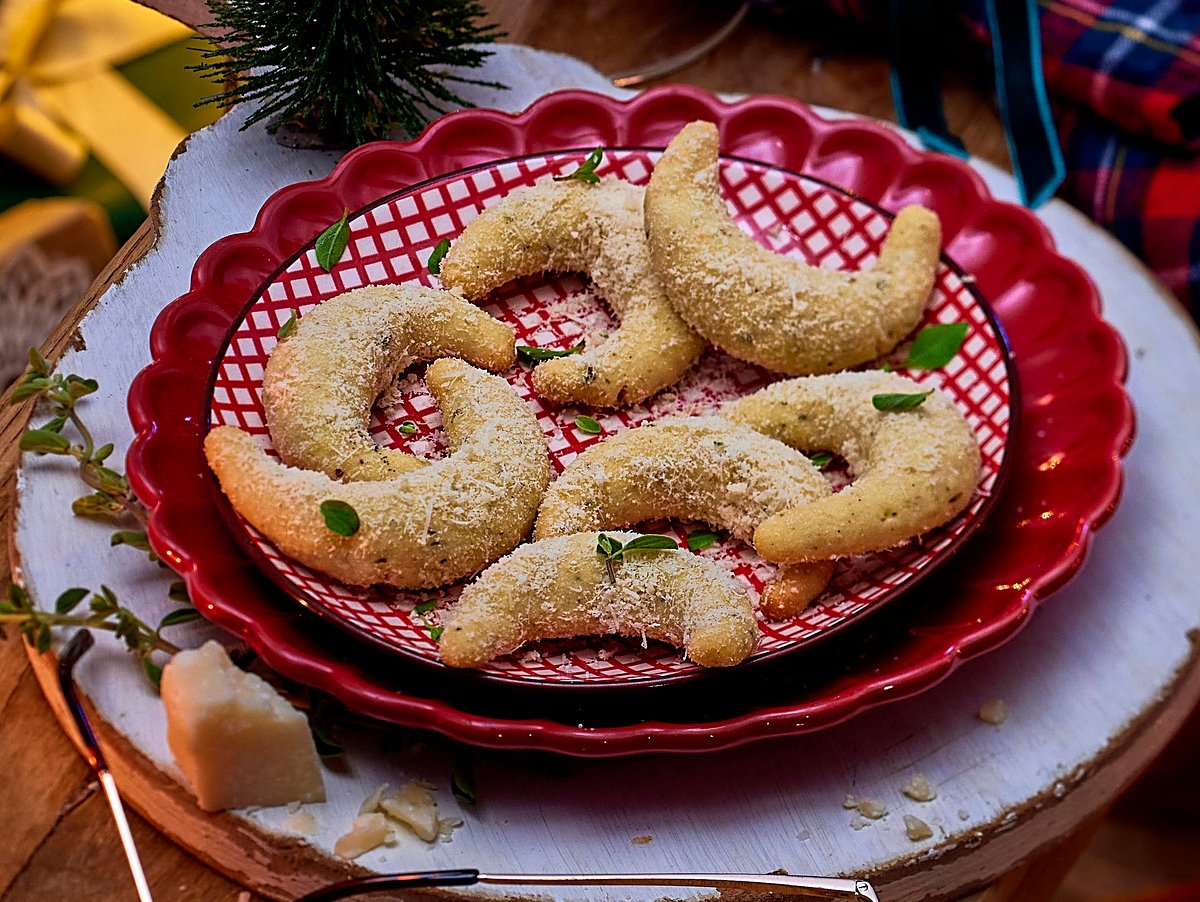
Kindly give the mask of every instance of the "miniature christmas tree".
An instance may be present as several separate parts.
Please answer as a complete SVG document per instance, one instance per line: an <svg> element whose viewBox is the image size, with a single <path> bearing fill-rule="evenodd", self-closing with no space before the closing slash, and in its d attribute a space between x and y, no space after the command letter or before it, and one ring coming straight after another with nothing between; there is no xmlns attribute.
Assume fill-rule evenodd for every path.
<svg viewBox="0 0 1200 902"><path fill-rule="evenodd" d="M386 137L395 126L414 136L426 125L430 117L466 102L451 89L453 83L496 85L450 73L448 67L478 67L491 53L477 46L500 37L495 27L480 22L485 12L480 4L469 0L292 0L209 0L215 28L223 32L219 48L203 53L206 62L196 67L208 76L234 86L205 100L227 107L244 100L261 102L244 127L266 120L271 132L284 125L314 134L320 143L343 146Z"/></svg>

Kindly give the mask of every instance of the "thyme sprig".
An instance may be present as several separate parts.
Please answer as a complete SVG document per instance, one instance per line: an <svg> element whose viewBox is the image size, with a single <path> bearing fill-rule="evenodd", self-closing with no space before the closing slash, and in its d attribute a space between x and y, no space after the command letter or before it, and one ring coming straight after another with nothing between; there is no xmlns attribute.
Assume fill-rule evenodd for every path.
<svg viewBox="0 0 1200 902"><path fill-rule="evenodd" d="M80 416L78 401L98 390L98 382L72 374L64 375L52 372L50 365L36 348L29 348L29 366L11 396L10 401L14 406L31 398L47 401L52 417L42 425L27 430L19 440L19 449L41 455L50 454L74 458L78 462L80 479L94 491L77 499L71 504L75 515L115 521L130 516L143 527L142 531L123 530L113 544L125 544L146 549L144 530L147 520L147 511L133 494L124 475L104 464L115 448L111 443L97 446L91 431ZM68 423L74 428L79 440L73 441L63 434Z"/></svg>
<svg viewBox="0 0 1200 902"><path fill-rule="evenodd" d="M201 615L193 608L179 608L167 613L156 627L151 627L130 610L120 605L115 593L105 585L95 592L79 587L68 589L57 597L53 611L45 611L35 607L25 590L14 582L9 584L7 598L0 598L0 638L5 636L3 623L13 623L39 653L49 650L52 636L51 629L57 627L72 627L108 630L125 642L127 650L138 658L145 674L156 690L160 685L162 669L152 658L157 651L173 656L180 648L162 636L163 629L197 620ZM85 611L76 613L77 609L90 596Z"/></svg>
<svg viewBox="0 0 1200 902"><path fill-rule="evenodd" d="M133 493L124 475L104 464L115 448L111 443L97 447L95 438L79 412L78 401L98 390L98 382L72 374L57 374L37 348L30 348L26 371L9 398L14 405L33 399L47 404L51 419L26 431L18 441L22 451L73 458L78 464L80 479L93 491L71 503L75 515L116 522L135 520L140 529L119 529L112 534L110 545L127 545L146 554L150 561L160 563L146 537L147 511ZM146 676L157 690L162 670L152 657L157 653L173 654L180 649L161 635L164 629L196 620L201 616L193 607L182 607L168 612L154 628L120 604L114 592L105 585L96 591L74 586L58 596L52 611L36 608L23 587L11 582L6 597L0 597L0 638L4 635L3 623L13 623L35 649L42 653L50 647L53 627L70 627L100 629L113 632L139 660ZM190 604L183 582L173 582L167 596L177 603ZM69 424L76 434L74 440L64 434ZM87 598L86 610L78 611Z"/></svg>

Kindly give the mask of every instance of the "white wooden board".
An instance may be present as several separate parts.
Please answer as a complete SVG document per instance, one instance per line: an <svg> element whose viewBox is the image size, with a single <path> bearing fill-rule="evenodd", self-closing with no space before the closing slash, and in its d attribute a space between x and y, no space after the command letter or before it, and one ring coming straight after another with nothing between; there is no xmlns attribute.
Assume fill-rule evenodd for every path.
<svg viewBox="0 0 1200 902"><path fill-rule="evenodd" d="M1128 458L1125 498L1113 520L1103 528L1080 575L1041 609L1025 631L1002 649L962 667L947 682L913 700L893 703L819 735L769 741L722 753L591 762L558 758L554 767L527 753L480 752L474 757L481 804L449 843L428 846L414 839L364 856L358 863L383 871L467 867L498 871L717 871L879 875L885 899L900 900L961 888L964 857L971 857L971 880L989 879L1078 822L1115 793L1113 770L1102 792L1088 771L1103 770L1125 728L1149 715L1193 653L1188 631L1200 630L1200 556L1194 552L1200 529L1200 403L1200 341L1163 290L1124 249L1067 205L1055 200L1040 212L1063 252L1084 264L1102 290L1107 315L1123 333L1131 351L1130 389L1138 409L1138 438ZM258 128L239 133L236 112L194 137L168 170L161 202L161 237L155 249L107 292L81 327L87 350L67 352L61 367L100 380L87 414L121 457L131 437L124 401L130 380L149 360L147 335L160 308L187 288L193 262L206 245L227 234L247 229L264 199L282 185L327 175L336 155L283 149ZM107 584L149 621L165 613L167 577L130 550L108 548L108 528L69 515L80 485L59 460L27 458L21 471L16 539L24 579L37 599L50 599L67 586ZM447 789L438 794L444 810L458 809L446 786L453 745L429 735L384 752L377 734L349 735L347 768L326 773L329 801L311 808L322 829L310 842L325 852L348 825L364 796L378 784L423 777ZM115 641L104 635L78 674L101 715L166 772L175 773L165 742L161 705ZM549 90L579 86L619 95L600 75L574 59L503 44L481 77L509 83L509 92L474 91L475 102L516 111ZM886 818L856 831L842 802L847 792L879 798L892 810ZM654 899L661 891L545 890L556 899ZM922 806L900 795L901 782L919 770L938 788L938 800ZM995 696L1011 704L1012 718L998 729L975 720L980 703ZM287 812L277 809L243 813L248 833L277 831ZM974 163L995 195L1015 200L1014 180L994 167ZM915 814L934 825L935 839L915 845L903 834L904 813ZM197 644L210 630L199 625L184 637ZM492 888L462 891L463 897L505 894ZM677 897L700 898L705 890L679 891ZM1161 745L1163 734L1138 740ZM1117 619L1137 628L1114 630Z"/></svg>

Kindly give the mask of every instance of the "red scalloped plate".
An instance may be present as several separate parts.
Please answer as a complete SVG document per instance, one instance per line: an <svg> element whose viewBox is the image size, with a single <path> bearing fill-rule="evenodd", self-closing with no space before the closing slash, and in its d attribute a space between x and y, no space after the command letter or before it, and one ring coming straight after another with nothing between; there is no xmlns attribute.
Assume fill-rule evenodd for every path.
<svg viewBox="0 0 1200 902"><path fill-rule="evenodd" d="M398 723L427 727L478 745L539 748L586 755L705 750L828 726L883 700L919 692L945 677L959 661L993 647L1016 632L1038 600L1068 579L1082 560L1091 532L1114 508L1121 485L1120 457L1132 436L1132 410L1122 387L1126 361L1120 339L1100 317L1096 290L1078 267L1057 255L1043 227L1027 211L992 199L975 173L954 159L912 150L897 133L869 122L825 120L795 101L764 96L728 105L695 88L669 87L646 92L628 103L580 91L549 95L518 116L472 109L442 118L410 145L372 144L350 153L327 179L282 189L266 202L251 232L217 241L197 262L190 291L163 310L151 334L154 361L130 387L130 414L138 434L127 460L130 482L151 513L149 534L156 551L182 573L201 612L245 638L273 668L291 678L331 693L354 710ZM207 376L245 312L299 256L318 231L348 209L364 211L429 179L484 163L574 148L662 146L683 124L699 117L717 122L725 152L844 187L865 202L893 210L914 201L936 209L944 225L947 252L974 278L1010 335L1022 387L1023 429L1009 445L1011 480L984 530L939 577L938 589L906 600L898 626L853 635L821 677L747 686L672 714L677 723L598 714L590 726L528 714L551 712L519 702L458 696L450 682L429 698L426 681L408 680L402 689L353 644L343 644L269 583L226 530L208 487L201 442L209 414Z"/></svg>

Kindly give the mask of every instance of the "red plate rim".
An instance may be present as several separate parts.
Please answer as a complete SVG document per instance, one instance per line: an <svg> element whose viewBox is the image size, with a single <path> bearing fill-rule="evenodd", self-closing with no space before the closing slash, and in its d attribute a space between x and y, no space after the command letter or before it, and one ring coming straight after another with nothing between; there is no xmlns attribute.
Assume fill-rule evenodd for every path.
<svg viewBox="0 0 1200 902"><path fill-rule="evenodd" d="M1124 347L1114 330L1100 318L1098 292L1080 268L1055 254L1048 231L1029 211L992 199L979 176L958 160L913 149L895 130L864 120L826 120L795 100L764 95L729 104L697 88L667 85L625 101L590 92L567 91L546 95L520 114L468 109L441 118L405 149L404 166L396 166L396 144L371 144L350 152L326 179L284 187L265 202L251 231L221 239L203 253L194 267L190 291L163 309L151 333L152 363L134 378L128 408L136 435L126 460L131 486L150 511L149 538L157 553L181 573L197 606L209 619L243 637L270 666L289 677L328 692L356 711L402 724L427 727L473 744L605 756L654 751L703 751L830 726L879 703L925 690L949 674L961 661L991 649L1016 633L1038 601L1066 582L1082 563L1093 531L1109 517L1121 493L1123 455L1133 436L1133 409L1121 385L1127 368ZM294 209L333 222L352 201L355 207L429 176L501 157L587 145L661 146L681 125L699 117L718 123L724 145L744 157L833 181L861 198L896 206L903 198L929 195L929 172L907 184L914 170L937 170L957 196L927 200L935 209L956 202L975 211L976 220L990 214L1037 252L1022 255L1022 286L1037 289L1036 264L1071 284L1073 309L1064 327L1094 346L1085 388L1071 381L1069 387L1097 402L1104 415L1098 431L1090 432L1086 498L1075 498L1069 535L1058 541L1056 557L1019 585L1005 586L1005 609L940 641L936 653L857 677L851 686L833 686L794 700L705 723L646 722L584 728L547 719L511 719L476 714L437 699L404 694L353 661L331 661L292 611L283 612L263 589L266 584L225 534L196 543L198 531L219 521L205 490L198 499L196 474L203 471L199 407L213 354L225 330L218 323L239 311L248 293L284 258L313 237L309 225L292 226ZM1012 281L989 291L981 268L956 257L975 274L1005 326L1005 287L1014 291L1014 315L1030 315ZM1025 367L1016 341L1020 374L1045 376L1046 360L1031 360ZM795 156L801 143L805 153L823 141L813 158Z"/></svg>

